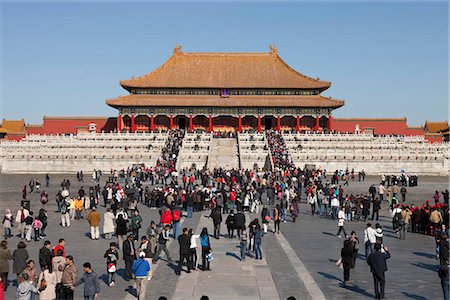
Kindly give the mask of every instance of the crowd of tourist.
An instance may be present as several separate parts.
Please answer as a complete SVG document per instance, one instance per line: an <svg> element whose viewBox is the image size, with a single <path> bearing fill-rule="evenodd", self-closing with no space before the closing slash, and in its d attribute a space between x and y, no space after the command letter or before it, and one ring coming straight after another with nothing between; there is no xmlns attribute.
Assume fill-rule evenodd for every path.
<svg viewBox="0 0 450 300"><path fill-rule="evenodd" d="M112 170L104 186L100 187L101 172L94 172L92 184L86 192L83 186L74 192L70 188L70 181L64 179L55 198L61 226L66 229L75 221L84 220L89 223L91 239L98 240L102 231L106 240L114 240L104 254L109 286L114 288L121 255L125 270L125 280L135 279L138 299L145 299L146 282L153 277L153 265L158 263L163 251L168 262L174 262L167 244L173 239L179 242L179 259L175 273L179 275L185 264L188 273L195 269L210 270L213 257L211 238L219 239L221 224L225 224L229 240L238 239L241 261L248 258L263 259L262 244L265 233L280 234L280 225L289 219L295 222L300 210L300 202L308 203L308 212L318 217L331 219L337 226L337 238L345 237L340 262L344 271L344 283L348 284L350 280L350 269L354 268L360 243L355 231L348 235L345 229L346 222L357 222L378 221L383 201L389 203L389 210L394 230L400 238L405 238L407 232L428 234L436 236L436 254L442 266L440 273L448 283L448 232L444 224L448 224L448 190L433 195L434 205L427 201L421 206L405 205L409 179L402 176L383 176L379 186L372 185L365 194L346 193L345 188L350 180L355 181L355 170L337 170L330 175L324 170L295 168L281 136L276 132L267 130L267 138L275 167L274 171L230 170L220 168L212 170L176 170L176 162L183 138L183 131L173 130L170 134L155 167L151 168L139 165L123 170ZM8 209L3 219L4 241L0 245L0 270L3 288L8 288L9 260L13 260L13 271L16 275L17 299L30 299L39 293L39 299L72 299L75 288L84 283L84 295L89 299L97 297L100 292L98 277L88 261L83 265L84 275L78 276L73 257L64 252L65 241L61 238L55 247L46 238L45 230L48 225L48 214L46 207L49 198L48 194L41 195L41 207L35 217L30 208L23 206L15 213ZM377 298L384 298L384 269L390 254L383 242L383 230L378 222L373 226L369 222L364 233L364 247L366 259L371 268L375 284L375 294ZM208 215L212 222L214 230L211 237L205 227L198 233L192 228L181 228L181 217L192 218L193 212L209 210ZM40 272L30 259L26 245L32 240L46 240L39 252ZM140 205L159 210L160 220L152 220L148 228L142 228L143 218L139 210ZM12 236L12 226L16 227L21 240L12 254L7 242ZM256 214L252 220L246 220L245 211ZM363 170L358 173L358 181L364 181L365 174ZM101 215L98 208L103 205L106 211ZM29 185L30 192L36 191L36 179L32 189Z"/></svg>

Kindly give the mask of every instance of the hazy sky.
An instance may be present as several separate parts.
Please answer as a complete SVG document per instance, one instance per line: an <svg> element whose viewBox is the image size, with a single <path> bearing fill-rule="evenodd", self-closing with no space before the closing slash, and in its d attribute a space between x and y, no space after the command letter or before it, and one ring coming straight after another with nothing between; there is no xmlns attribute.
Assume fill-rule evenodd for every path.
<svg viewBox="0 0 450 300"><path fill-rule="evenodd" d="M115 116L117 111L107 106L104 100L128 93L119 86L119 80L142 75L160 66L169 58L176 44L182 44L184 52L269 52L268 45L272 43L278 47L280 56L291 66L306 75L333 82L332 87L323 94L347 101L345 106L333 112L336 117L407 117L409 125L422 125L425 120L448 120L448 18L449 8L447 2L379 3L336 2L242 3L237 2L219 3L142 3L60 3L56 2L28 3L6 3L1 4L1 111L4 119L24 118L27 123L41 123L43 115L98 116Z"/></svg>

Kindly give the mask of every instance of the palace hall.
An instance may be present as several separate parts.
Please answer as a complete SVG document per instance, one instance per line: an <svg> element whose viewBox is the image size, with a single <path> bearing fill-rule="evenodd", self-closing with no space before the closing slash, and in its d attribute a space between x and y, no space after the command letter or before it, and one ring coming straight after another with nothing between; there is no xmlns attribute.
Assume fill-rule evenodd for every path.
<svg viewBox="0 0 450 300"><path fill-rule="evenodd" d="M157 69L143 76L120 81L120 85L131 94L107 100L108 105L118 110L117 131L143 132L176 128L192 130L201 129L209 131L238 132L245 130L256 130L260 132L265 129L271 129L297 131L316 131L328 132L333 131L333 110L344 105L344 101L320 95L331 86L330 82L304 75L290 67L279 55L277 48L270 46L267 53L213 53L183 52L181 46L177 46L168 60Z"/></svg>

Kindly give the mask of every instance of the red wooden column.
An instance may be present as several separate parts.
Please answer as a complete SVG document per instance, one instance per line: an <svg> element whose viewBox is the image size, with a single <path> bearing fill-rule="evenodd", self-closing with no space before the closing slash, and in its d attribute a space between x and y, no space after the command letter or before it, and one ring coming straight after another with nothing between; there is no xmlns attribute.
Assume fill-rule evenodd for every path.
<svg viewBox="0 0 450 300"><path fill-rule="evenodd" d="M154 120L154 116L152 114L150 117L150 131L151 131L153 132L155 128Z"/></svg>
<svg viewBox="0 0 450 300"><path fill-rule="evenodd" d="M333 130L333 116L330 115L328 121L328 128L330 132Z"/></svg>
<svg viewBox="0 0 450 300"><path fill-rule="evenodd" d="M242 132L242 119L240 114L238 117L238 132Z"/></svg>
<svg viewBox="0 0 450 300"><path fill-rule="evenodd" d="M170 123L169 127L171 127L168 129L172 130L174 126L173 120L173 116L171 113L170 118Z"/></svg>
<svg viewBox="0 0 450 300"><path fill-rule="evenodd" d="M300 131L300 116L297 116L296 121L296 132Z"/></svg>
<svg viewBox="0 0 450 300"><path fill-rule="evenodd" d="M135 128L135 116L136 115L132 114L131 119L131 132L132 132L134 133L136 129Z"/></svg>
<svg viewBox="0 0 450 300"><path fill-rule="evenodd" d="M213 132L214 128L213 130L213 122L212 115L209 115L209 132Z"/></svg>
<svg viewBox="0 0 450 300"><path fill-rule="evenodd" d="M117 118L117 132L121 132L122 131L122 127L123 121L122 116L120 113Z"/></svg>
<svg viewBox="0 0 450 300"><path fill-rule="evenodd" d="M193 122L193 117L194 116L190 115L189 120L189 130L192 131L193 131L194 127Z"/></svg>
<svg viewBox="0 0 450 300"><path fill-rule="evenodd" d="M258 122L257 129L260 134L262 130L261 121L261 117L262 116L258 115Z"/></svg>
<svg viewBox="0 0 450 300"><path fill-rule="evenodd" d="M276 130L279 131L281 130L281 116L279 116L278 115L277 120Z"/></svg>
<svg viewBox="0 0 450 300"><path fill-rule="evenodd" d="M319 116L316 116L315 122L314 131L319 131Z"/></svg>

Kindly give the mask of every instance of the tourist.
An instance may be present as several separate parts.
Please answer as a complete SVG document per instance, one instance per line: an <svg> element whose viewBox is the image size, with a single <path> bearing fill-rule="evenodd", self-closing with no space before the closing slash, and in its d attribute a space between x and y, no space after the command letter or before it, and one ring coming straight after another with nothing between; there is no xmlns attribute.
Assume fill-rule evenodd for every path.
<svg viewBox="0 0 450 300"><path fill-rule="evenodd" d="M122 249L122 246L127 234L128 230L128 221L125 219L123 214L117 214L116 217L116 233L118 240L118 245L119 249Z"/></svg>
<svg viewBox="0 0 450 300"><path fill-rule="evenodd" d="M240 237L242 230L245 226L246 220L244 213L243 214L242 210L238 210L238 211L234 216L234 226L237 232L238 239Z"/></svg>
<svg viewBox="0 0 450 300"><path fill-rule="evenodd" d="M273 211L274 229L273 233L280 233L280 224L281 220L280 211L280 207L277 203Z"/></svg>
<svg viewBox="0 0 450 300"><path fill-rule="evenodd" d="M159 234L158 239L158 247L156 252L153 258L153 262L156 263L162 251L166 254L167 259L169 263L173 263L171 258L170 253L166 245L166 244L170 239L170 225L165 225L163 231Z"/></svg>
<svg viewBox="0 0 450 300"><path fill-rule="evenodd" d="M150 267L149 263L145 260L145 253L140 251L139 255L139 259L135 261L134 262L131 270L135 277L137 295L137 299L139 300L143 300L145 299L146 287L148 272L150 271Z"/></svg>
<svg viewBox="0 0 450 300"><path fill-rule="evenodd" d="M141 242L138 248L139 253L140 252L144 252L145 253L145 257L151 268L152 264L152 260L153 254L150 242L149 241L146 236L142 236L141 238ZM148 280L151 280L152 276L152 270L150 270L148 274Z"/></svg>
<svg viewBox="0 0 450 300"><path fill-rule="evenodd" d="M60 240L59 238L58 244L53 247L53 253L56 257L58 251L61 250L62 252L62 256L64 257L66 256L65 251L65 241L62 237Z"/></svg>
<svg viewBox="0 0 450 300"><path fill-rule="evenodd" d="M346 239L343 244L343 248L341 250L341 260L343 264L344 274L344 285L348 285L349 284L350 276L350 269L355 267L354 266L354 250L351 239Z"/></svg>
<svg viewBox="0 0 450 300"><path fill-rule="evenodd" d="M6 240L3 240L0 244L0 274L1 282L3 283L3 287L4 291L6 291L8 286L8 274L10 271L10 264L9 262L13 257L9 248Z"/></svg>
<svg viewBox="0 0 450 300"><path fill-rule="evenodd" d="M41 208L39 211L38 218L41 221L42 225L42 226L40 230L40 238L44 238L46 236L45 231L46 228L48 224L48 217L47 212L45 209Z"/></svg>
<svg viewBox="0 0 450 300"><path fill-rule="evenodd" d="M75 286L74 286L77 281L78 276L78 272L74 264L73 257L74 256L68 255L66 258L66 262L63 271L61 279L62 288L61 299L68 300L73 300L74 296L74 290Z"/></svg>
<svg viewBox="0 0 450 300"><path fill-rule="evenodd" d="M211 253L211 246L207 228L203 228L201 233L200 235L200 239L202 250L202 270L205 271L210 271L210 261L209 257Z"/></svg>
<svg viewBox="0 0 450 300"><path fill-rule="evenodd" d="M125 280L129 281L132 277L131 269L135 260L136 260L136 251L134 243L134 239L133 235L129 234L127 238L123 243L122 249L123 251L123 259L125 263Z"/></svg>
<svg viewBox="0 0 450 300"><path fill-rule="evenodd" d="M39 293L38 289L30 282L27 274L22 274L21 277L22 279L20 284L18 285L16 293L16 300L32 300L34 295L32 294L36 294Z"/></svg>
<svg viewBox="0 0 450 300"><path fill-rule="evenodd" d="M403 219L401 215L402 209L396 205L394 205L392 210L391 213L393 228L394 231L395 229L396 234L400 234L400 231L401 223L403 223Z"/></svg>
<svg viewBox="0 0 450 300"><path fill-rule="evenodd" d="M24 239L25 235L25 220L29 215L29 211L25 208L22 206L21 206L17 213L16 217L16 221L15 219L17 226L19 236L20 234L21 239Z"/></svg>
<svg viewBox="0 0 450 300"><path fill-rule="evenodd" d="M104 214L103 219L103 231L105 239L110 240L112 239L112 236L115 231L115 228L114 223L115 217L110 208L108 208Z"/></svg>
<svg viewBox="0 0 450 300"><path fill-rule="evenodd" d="M384 195L386 191L386 189L383 182L378 186L378 193L380 201L381 202L383 202L384 199ZM389 200L388 198L387 200Z"/></svg>
<svg viewBox="0 0 450 300"><path fill-rule="evenodd" d="M227 227L228 234L228 238L232 239L233 237L234 239L234 231L235 227L234 222L234 214L232 210L231 210L229 215L228 215L226 220L225 223Z"/></svg>
<svg viewBox="0 0 450 300"><path fill-rule="evenodd" d="M22 272L22 274L26 274L28 275L28 279L31 283L35 285L38 278L38 272L35 266L35 262L33 260L29 260L26 265L26 267Z"/></svg>
<svg viewBox="0 0 450 300"><path fill-rule="evenodd" d="M146 232L148 237L149 237L150 246L149 247L151 252L154 253L155 253L157 248L158 242L158 238L159 234L158 229L155 222L152 220L149 227Z"/></svg>
<svg viewBox="0 0 450 300"><path fill-rule="evenodd" d="M255 229L253 234L254 236L255 254L255 259L261 259L262 261L262 251L261 249L262 239L264 235L264 233L261 229L261 228L258 223Z"/></svg>
<svg viewBox="0 0 450 300"><path fill-rule="evenodd" d="M405 186L402 186L400 189L400 193L402 198L402 202L403 204L406 200L407 190Z"/></svg>
<svg viewBox="0 0 450 300"><path fill-rule="evenodd" d="M379 216L379 211L381 208L381 203L380 198L376 197L377 198L373 198L372 203L372 215L371 220L374 220L374 216L376 215L376 219L378 222Z"/></svg>
<svg viewBox="0 0 450 300"><path fill-rule="evenodd" d="M61 217L60 215L61 221L61 226L64 227L70 227L70 212L69 214L70 208L70 203L66 200L65 199L61 201L60 208L59 207L60 211Z"/></svg>
<svg viewBox="0 0 450 300"><path fill-rule="evenodd" d="M42 223L37 216L33 219L32 228L34 232L34 241L38 241L41 237L40 231L43 225L42 224Z"/></svg>
<svg viewBox="0 0 450 300"><path fill-rule="evenodd" d="M353 254L353 268L356 264L356 259L358 254L359 246L359 239L356 235L356 232L354 231L352 231L349 240L350 240L352 244Z"/></svg>
<svg viewBox="0 0 450 300"><path fill-rule="evenodd" d="M191 269L196 270L198 266L197 244L197 240L200 236L199 234L197 235L193 233L193 229L192 228L188 230L188 235L190 238L190 259Z"/></svg>
<svg viewBox="0 0 450 300"><path fill-rule="evenodd" d="M374 281L375 299L384 299L385 283L385 273L387 270L386 260L390 258L391 256L386 246L383 247L384 253L381 252L382 247L381 244L375 244L375 252L371 253L368 258L368 263L371 269L372 274Z"/></svg>
<svg viewBox="0 0 450 300"><path fill-rule="evenodd" d="M217 239L221 238L220 237L220 228L222 221L222 216L220 212L217 208L214 208L209 216L212 219L214 228L214 237Z"/></svg>
<svg viewBox="0 0 450 300"><path fill-rule="evenodd" d="M12 237L11 230L11 229L13 225L13 216L10 209L6 209L6 212L2 222L3 227L4 231L4 238L7 239L10 237Z"/></svg>
<svg viewBox="0 0 450 300"><path fill-rule="evenodd" d="M268 230L268 226L271 219L269 210L268 210L266 206L264 206L261 212L261 218L263 226L264 233L266 234Z"/></svg>
<svg viewBox="0 0 450 300"><path fill-rule="evenodd" d="M336 235L338 238L342 238L341 237L340 233L343 231L346 238L348 237L345 230L344 226L345 222L345 216L344 207L341 207L341 208L338 215L338 227L339 227L338 231Z"/></svg>
<svg viewBox="0 0 450 300"><path fill-rule="evenodd" d="M242 228L240 239L240 256L241 260L245 260L245 256L246 256L248 251L247 246L247 236L248 238L247 232L244 225Z"/></svg>
<svg viewBox="0 0 450 300"><path fill-rule="evenodd" d="M181 213L179 209L175 206L172 211L172 215L173 219L172 218L173 226L173 233L174 239L178 239L180 232ZM170 193L169 195L173 198L173 197Z"/></svg>
<svg viewBox="0 0 450 300"><path fill-rule="evenodd" d="M47 240L44 243L43 247L39 250L39 263L41 270L44 270L46 265L49 269L51 269L51 262L53 257L53 253L51 249L51 242Z"/></svg>
<svg viewBox="0 0 450 300"><path fill-rule="evenodd" d="M28 252L26 249L26 244L22 241L21 240L18 244L16 251L15 249L12 256L13 260L13 274L14 272L17 276L17 280L18 279L20 275L27 266L27 261L29 258Z"/></svg>
<svg viewBox="0 0 450 300"><path fill-rule="evenodd" d="M134 210L134 211L131 217L131 227L133 236L136 241L139 239L139 230L142 226L142 218L138 210Z"/></svg>
<svg viewBox="0 0 450 300"><path fill-rule="evenodd" d="M98 240L100 236L99 226L101 217L99 213L94 206L91 211L87 216L87 218L86 218L90 225L90 229L91 239L94 240Z"/></svg>
<svg viewBox="0 0 450 300"><path fill-rule="evenodd" d="M316 208L317 198L315 194L310 193L308 196L308 203L310 204L311 208L311 214L314 215L315 213Z"/></svg>
<svg viewBox="0 0 450 300"><path fill-rule="evenodd" d="M368 223L366 224L366 228L364 231L364 248L366 256L366 261L369 257L369 254L373 252L375 248L374 249L377 239L375 235L375 229L372 228L372 224Z"/></svg>
<svg viewBox="0 0 450 300"><path fill-rule="evenodd" d="M62 276L66 261L65 257L63 255L63 250L59 248L55 256L53 257L52 262L52 271L55 273L56 277L56 299L59 299L58 300L62 298L63 290L64 288L61 282L62 280Z"/></svg>
<svg viewBox="0 0 450 300"><path fill-rule="evenodd" d="M75 200L74 203L75 215L75 219L77 220L81 220L79 219L83 218L83 213L82 215L84 208L84 202L82 198L82 197L78 196Z"/></svg>
<svg viewBox="0 0 450 300"><path fill-rule="evenodd" d="M375 226L375 230L374 234L376 238L376 244L384 245L383 244L383 239L384 233L382 228L380 224L378 223L376 223Z"/></svg>
<svg viewBox="0 0 450 300"><path fill-rule="evenodd" d="M332 219L335 220L338 218L338 213L340 204L338 198L335 196L334 195L331 201L331 207L332 215Z"/></svg>
<svg viewBox="0 0 450 300"><path fill-rule="evenodd" d="M111 288L115 285L115 281L114 277L117 270L117 262L119 258L119 254L116 248L115 242L111 242L110 245L109 249L105 252L104 257L105 258L107 259L106 263L106 267L108 275L108 284Z"/></svg>
<svg viewBox="0 0 450 300"><path fill-rule="evenodd" d="M183 228L182 233L178 238L179 246L179 251L180 257L177 270L176 269L176 274L179 275L181 274L182 267L184 260L186 260L187 268L187 273L190 273L190 264L189 260L190 250L190 238L188 235L188 230L187 228Z"/></svg>
<svg viewBox="0 0 450 300"><path fill-rule="evenodd" d="M37 285L39 289L39 299L42 300L52 300L56 299L56 293L57 277L55 273L53 271L51 265L45 265L44 269L41 272L39 276Z"/></svg>
<svg viewBox="0 0 450 300"><path fill-rule="evenodd" d="M90 263L86 261L83 265L84 271L85 272L81 278L74 284L74 287L78 286L84 283L84 299L87 300L93 300L99 296L100 290L100 284L98 279L98 275L93 271Z"/></svg>

